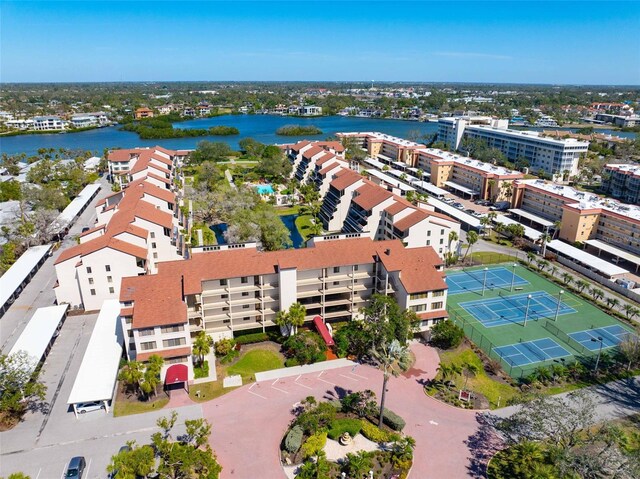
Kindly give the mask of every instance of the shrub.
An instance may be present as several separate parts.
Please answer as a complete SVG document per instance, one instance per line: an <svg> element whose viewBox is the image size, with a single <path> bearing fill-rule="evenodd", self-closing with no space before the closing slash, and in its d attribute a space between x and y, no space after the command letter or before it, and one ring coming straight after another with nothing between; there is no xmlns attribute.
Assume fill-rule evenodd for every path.
<svg viewBox="0 0 640 479"><path fill-rule="evenodd" d="M464 337L464 331L449 320L445 320L437 323L431 330L431 342L436 346L443 349L448 349L455 348L461 344Z"/></svg>
<svg viewBox="0 0 640 479"><path fill-rule="evenodd" d="M297 366L300 364L296 358L287 358L284 363L285 367L292 367Z"/></svg>
<svg viewBox="0 0 640 479"><path fill-rule="evenodd" d="M375 400L375 393L370 390L366 390L346 395L341 401L343 411L345 411L354 413L361 417L371 416L375 416L377 408L377 404Z"/></svg>
<svg viewBox="0 0 640 479"><path fill-rule="evenodd" d="M194 373L195 379L204 378L208 377L209 375L209 365L208 361L204 361L202 365L198 367L194 367Z"/></svg>
<svg viewBox="0 0 640 479"><path fill-rule="evenodd" d="M330 424L332 424L335 419L337 411L333 404L326 402L322 402L316 406L299 414L295 421L295 424L301 427L306 434L312 434L318 431L318 430L328 428Z"/></svg>
<svg viewBox="0 0 640 479"><path fill-rule="evenodd" d="M311 364L325 359L326 345L320 336L316 333L308 331L302 331L297 334L288 338L283 345L285 355L289 358L295 358L299 364Z"/></svg>
<svg viewBox="0 0 640 479"><path fill-rule="evenodd" d="M383 443L392 442L397 440L401 437L396 433L392 433L379 428L367 420L362 420L362 427L360 432L364 435L363 436L372 441L378 443Z"/></svg>
<svg viewBox="0 0 640 479"><path fill-rule="evenodd" d="M328 432L328 437L334 440L338 440L341 435L345 432L347 432L353 437L359 433L361 429L362 425L362 421L359 419L341 418L333 421L330 428Z"/></svg>
<svg viewBox="0 0 640 479"><path fill-rule="evenodd" d="M266 341L269 339L268 334L260 332L258 333L253 333L239 336L235 338L237 344L243 345L256 343Z"/></svg>
<svg viewBox="0 0 640 479"><path fill-rule="evenodd" d="M236 343L234 339L226 338L219 341L215 343L214 347L216 355L221 356L227 356L235 347Z"/></svg>
<svg viewBox="0 0 640 479"><path fill-rule="evenodd" d="M302 446L303 455L305 459L318 454L324 447L326 443L327 439L327 431L320 431L310 436L305 442Z"/></svg>
<svg viewBox="0 0 640 479"><path fill-rule="evenodd" d="M285 439L285 450L290 453L293 454L297 453L301 446L304 434L301 426L296 425L289 431Z"/></svg>
<svg viewBox="0 0 640 479"><path fill-rule="evenodd" d="M405 420L401 417L389 409L385 408L383 415L383 423L392 429L396 431L402 431L406 424Z"/></svg>

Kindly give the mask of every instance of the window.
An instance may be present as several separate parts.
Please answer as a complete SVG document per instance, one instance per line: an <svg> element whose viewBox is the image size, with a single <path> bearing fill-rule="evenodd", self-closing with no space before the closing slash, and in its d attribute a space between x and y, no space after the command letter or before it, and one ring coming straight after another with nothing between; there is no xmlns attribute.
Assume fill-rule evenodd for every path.
<svg viewBox="0 0 640 479"><path fill-rule="evenodd" d="M333 270L334 273L339 273L340 271L340 267L334 267Z"/></svg>
<svg viewBox="0 0 640 479"><path fill-rule="evenodd" d="M222 308L222 311L225 312L229 311L229 307L226 306Z"/></svg>
<svg viewBox="0 0 640 479"><path fill-rule="evenodd" d="M442 237L440 240L440 245L443 245L444 241L444 240Z"/></svg>
<svg viewBox="0 0 640 479"><path fill-rule="evenodd" d="M155 249L157 246L155 242L152 242L151 247L153 248L151 249Z"/></svg>
<svg viewBox="0 0 640 479"><path fill-rule="evenodd" d="M153 253L153 258L156 259L158 258L158 253L156 252Z"/></svg>
<svg viewBox="0 0 640 479"><path fill-rule="evenodd" d="M241 280L241 284L247 284L248 282L248 277L242 277Z"/></svg>
<svg viewBox="0 0 640 479"><path fill-rule="evenodd" d="M110 294L114 294L114 287L109 287L109 292Z"/></svg>
<svg viewBox="0 0 640 479"><path fill-rule="evenodd" d="M334 281L333 284L335 286L337 286L341 283L338 281Z"/></svg>
<svg viewBox="0 0 640 479"><path fill-rule="evenodd" d="M181 357L171 358L165 359L164 364L169 365L174 364L187 362L187 357L183 356Z"/></svg>
<svg viewBox="0 0 640 479"><path fill-rule="evenodd" d="M436 302L432 304L431 309L433 310L438 309L442 309L443 305L443 302Z"/></svg>
<svg viewBox="0 0 640 479"><path fill-rule="evenodd" d="M150 232L150 238L155 238L155 232Z"/></svg>
<svg viewBox="0 0 640 479"><path fill-rule="evenodd" d="M221 279L220 281L220 285L223 286L227 286L227 280L225 279Z"/></svg>
<svg viewBox="0 0 640 479"><path fill-rule="evenodd" d="M132 322L132 317L128 316L129 317L125 317L125 323L127 324L131 324Z"/></svg>
<svg viewBox="0 0 640 479"><path fill-rule="evenodd" d="M108 283L112 283L113 282L112 277L113 276L107 276L107 281Z"/></svg>
<svg viewBox="0 0 640 479"><path fill-rule="evenodd" d="M441 235L444 235L445 233L445 229L441 229Z"/></svg>
<svg viewBox="0 0 640 479"><path fill-rule="evenodd" d="M86 270L87 274L91 274L92 272L92 268L90 267L86 267Z"/></svg>
<svg viewBox="0 0 640 479"><path fill-rule="evenodd" d="M228 294L222 294L221 297L221 299L226 299L228 298Z"/></svg>
<svg viewBox="0 0 640 479"><path fill-rule="evenodd" d="M444 290L437 290L439 291L434 291L432 295L434 297L440 297L444 295Z"/></svg>
<svg viewBox="0 0 640 479"><path fill-rule="evenodd" d="M427 232L427 237L430 237L431 236L431 232L429 229Z"/></svg>
<svg viewBox="0 0 640 479"><path fill-rule="evenodd" d="M94 279L90 277L88 279L89 284L92 285L94 284Z"/></svg>
<svg viewBox="0 0 640 479"><path fill-rule="evenodd" d="M415 312L421 312L426 310L426 305L422 304L414 306L411 306L411 310Z"/></svg>
<svg viewBox="0 0 640 479"><path fill-rule="evenodd" d="M90 292L91 295L94 296L96 295L96 291L95 289L91 289Z"/></svg>
<svg viewBox="0 0 640 479"><path fill-rule="evenodd" d="M180 338L175 338L164 340L163 341L163 347L172 347L184 345L186 344L186 338L182 337Z"/></svg>
<svg viewBox="0 0 640 479"><path fill-rule="evenodd" d="M359 267L359 265L354 265L353 269L355 270L353 271L358 271Z"/></svg>
<svg viewBox="0 0 640 479"><path fill-rule="evenodd" d="M249 292L242 292L242 296L244 297L248 297L249 296Z"/></svg>
<svg viewBox="0 0 640 479"><path fill-rule="evenodd" d="M223 324L227 324L230 323L230 319L225 319L224 321L223 319Z"/></svg>
<svg viewBox="0 0 640 479"><path fill-rule="evenodd" d="M161 327L161 331L162 333L166 333L179 332L184 331L184 325L173 325L171 326L165 326Z"/></svg>
<svg viewBox="0 0 640 479"><path fill-rule="evenodd" d="M243 321L248 321L252 318L249 317L243 317Z"/></svg>
<svg viewBox="0 0 640 479"><path fill-rule="evenodd" d="M156 349L156 342L154 341L150 341L148 342L142 342L140 345L140 350L144 351L145 350Z"/></svg>
<svg viewBox="0 0 640 479"><path fill-rule="evenodd" d="M249 309L250 307L250 305L248 304L246 304L241 307L244 309Z"/></svg>
<svg viewBox="0 0 640 479"><path fill-rule="evenodd" d="M147 328L145 329L140 329L138 333L140 337L141 336L145 336L154 335L155 331L154 328Z"/></svg>
<svg viewBox="0 0 640 479"><path fill-rule="evenodd" d="M428 292L423 292L419 293L411 294L410 297L411 300L423 299L428 297Z"/></svg>
<svg viewBox="0 0 640 479"><path fill-rule="evenodd" d="M110 265L105 265L105 269L108 273L109 271L110 273L111 269Z"/></svg>

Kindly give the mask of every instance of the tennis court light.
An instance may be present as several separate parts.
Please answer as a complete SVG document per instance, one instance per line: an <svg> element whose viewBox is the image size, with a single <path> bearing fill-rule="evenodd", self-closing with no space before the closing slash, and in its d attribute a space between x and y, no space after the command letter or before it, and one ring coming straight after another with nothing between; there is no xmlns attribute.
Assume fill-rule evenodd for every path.
<svg viewBox="0 0 640 479"><path fill-rule="evenodd" d="M530 302L532 298L532 296L530 293L527 297L527 304L524 321L524 327L526 327L529 313Z"/></svg>
<svg viewBox="0 0 640 479"><path fill-rule="evenodd" d="M559 313L561 302L562 294L563 296L564 292L563 290L560 290L558 294L558 298L556 311L555 315L554 322L557 321Z"/></svg>

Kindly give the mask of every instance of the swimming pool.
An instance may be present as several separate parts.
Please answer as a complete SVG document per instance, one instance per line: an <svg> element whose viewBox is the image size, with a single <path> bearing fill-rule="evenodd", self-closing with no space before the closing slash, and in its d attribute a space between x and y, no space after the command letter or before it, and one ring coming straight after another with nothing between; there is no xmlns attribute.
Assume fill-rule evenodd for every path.
<svg viewBox="0 0 640 479"><path fill-rule="evenodd" d="M259 195L273 194L274 192L272 185L268 184L266 185L256 185L255 187Z"/></svg>

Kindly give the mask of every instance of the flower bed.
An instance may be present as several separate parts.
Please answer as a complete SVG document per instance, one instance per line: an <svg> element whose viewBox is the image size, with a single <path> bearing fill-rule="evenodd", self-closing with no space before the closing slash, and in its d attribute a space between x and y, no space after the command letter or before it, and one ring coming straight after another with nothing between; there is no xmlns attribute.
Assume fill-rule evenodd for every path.
<svg viewBox="0 0 640 479"><path fill-rule="evenodd" d="M311 396L302 401L294 412L296 416L283 438L281 445L281 457L283 465L296 465L296 478L301 479L340 477L340 473L345 473L347 477L360 478L372 471L375 477L391 477L406 478L411 467L415 443L413 439L393 430L390 426L400 429L404 426L404 419L385 408L385 423L380 429L376 424L376 419L378 407L375 401L375 395L369 390L348 395L340 401L318 402ZM365 445L365 448L356 450L351 446L352 440L354 445ZM344 454L340 452L344 446Z"/></svg>

